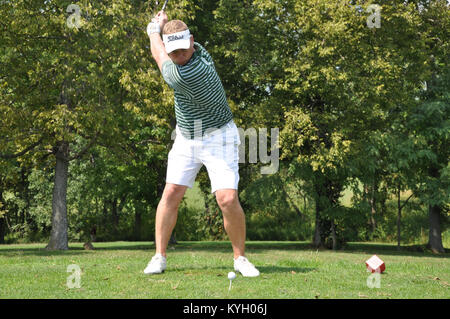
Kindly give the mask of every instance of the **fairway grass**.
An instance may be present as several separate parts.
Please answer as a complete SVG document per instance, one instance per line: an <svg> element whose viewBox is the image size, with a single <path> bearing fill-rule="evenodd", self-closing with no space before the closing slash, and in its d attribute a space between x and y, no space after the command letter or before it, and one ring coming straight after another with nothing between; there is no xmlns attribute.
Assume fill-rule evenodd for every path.
<svg viewBox="0 0 450 319"><path fill-rule="evenodd" d="M448 253L440 255L407 250L397 251L395 245L366 243L350 243L345 250L333 251L312 249L306 242L247 242L247 257L262 272L258 278L245 278L238 274L229 292L228 272L233 271L232 249L229 242L182 242L169 248L166 273L158 275L144 275L143 271L154 252L154 244L147 242L112 242L108 243L94 243L95 250L84 250L81 243L71 243L68 251L46 251L43 244L0 245L0 298L70 298L83 299L87 298L188 299L255 299L350 298L355 299L386 298L396 299L423 298L450 298L450 262ZM363 262L376 253L386 263L386 271L381 275L380 288L368 288L367 281L369 275ZM67 288L68 277L72 275L66 268L72 264L78 265L81 269L80 288Z"/></svg>

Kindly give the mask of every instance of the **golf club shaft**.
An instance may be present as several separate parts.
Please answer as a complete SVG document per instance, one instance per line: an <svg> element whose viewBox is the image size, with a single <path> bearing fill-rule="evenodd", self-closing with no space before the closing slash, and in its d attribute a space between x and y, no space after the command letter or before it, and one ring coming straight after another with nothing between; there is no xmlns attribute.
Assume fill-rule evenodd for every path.
<svg viewBox="0 0 450 319"><path fill-rule="evenodd" d="M168 1L169 0L165 0L164 5L163 3L162 11L164 11L167 5Z"/></svg>

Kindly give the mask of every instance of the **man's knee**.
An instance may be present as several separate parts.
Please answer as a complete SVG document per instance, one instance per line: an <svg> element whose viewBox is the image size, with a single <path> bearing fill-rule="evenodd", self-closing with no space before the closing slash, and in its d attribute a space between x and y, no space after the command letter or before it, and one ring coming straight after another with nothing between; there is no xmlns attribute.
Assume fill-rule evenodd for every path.
<svg viewBox="0 0 450 319"><path fill-rule="evenodd" d="M237 191L235 190L229 189L231 190L220 190L216 191L216 199L218 204L221 209L225 209L227 208L232 207L237 204L238 204L238 198Z"/></svg>
<svg viewBox="0 0 450 319"><path fill-rule="evenodd" d="M162 198L161 200L165 202L167 204L178 206L182 199L186 191L187 187L187 186L172 184L166 184L163 194Z"/></svg>

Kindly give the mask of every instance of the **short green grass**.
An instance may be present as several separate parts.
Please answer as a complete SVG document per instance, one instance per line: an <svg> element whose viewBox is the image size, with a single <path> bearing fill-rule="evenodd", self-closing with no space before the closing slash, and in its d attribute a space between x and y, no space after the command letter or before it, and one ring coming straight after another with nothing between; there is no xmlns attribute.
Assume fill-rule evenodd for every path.
<svg viewBox="0 0 450 319"><path fill-rule="evenodd" d="M350 243L345 250L333 251L312 249L306 242L247 242L247 257L261 270L261 276L256 278L244 278L239 273L230 290L227 272L233 271L231 244L226 242L181 242L168 250L168 268L164 274L149 276L143 274L143 270L153 254L154 244L146 242L124 242L94 243L95 251L83 250L82 244L72 243L68 251L49 252L44 249L44 244L0 245L0 298L150 298L189 299L208 298L223 299L250 298L255 299L342 298L393 298L397 299L416 298L448 298L450 294L450 265L449 254L437 255L409 250L397 251L394 244ZM386 271L381 276L380 288L369 288L366 283L369 276L363 261L376 254L386 262ZM80 288L67 288L67 278L72 274L67 272L67 266L77 264L82 270Z"/></svg>

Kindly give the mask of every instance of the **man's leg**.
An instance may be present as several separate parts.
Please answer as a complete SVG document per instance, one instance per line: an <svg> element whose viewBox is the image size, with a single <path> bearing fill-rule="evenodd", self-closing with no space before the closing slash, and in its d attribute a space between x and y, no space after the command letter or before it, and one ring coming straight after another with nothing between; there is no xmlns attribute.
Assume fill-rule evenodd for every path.
<svg viewBox="0 0 450 319"><path fill-rule="evenodd" d="M240 256L245 256L245 243L246 233L245 216L237 195L237 190L233 189L222 189L215 192L217 202L222 211L224 220L224 226L232 244L233 251L235 259Z"/></svg>
<svg viewBox="0 0 450 319"><path fill-rule="evenodd" d="M216 199L223 213L225 229L231 241L234 255L234 267L235 271L239 271L244 277L254 277L259 276L259 272L252 263L251 264L245 256L245 243L246 233L245 216L238 199L237 190L231 189L222 189L216 191Z"/></svg>
<svg viewBox="0 0 450 319"><path fill-rule="evenodd" d="M176 223L179 205L186 191L187 186L166 183L161 200L160 201L157 208L155 226L155 236L156 252L166 257L166 249L171 235Z"/></svg>

